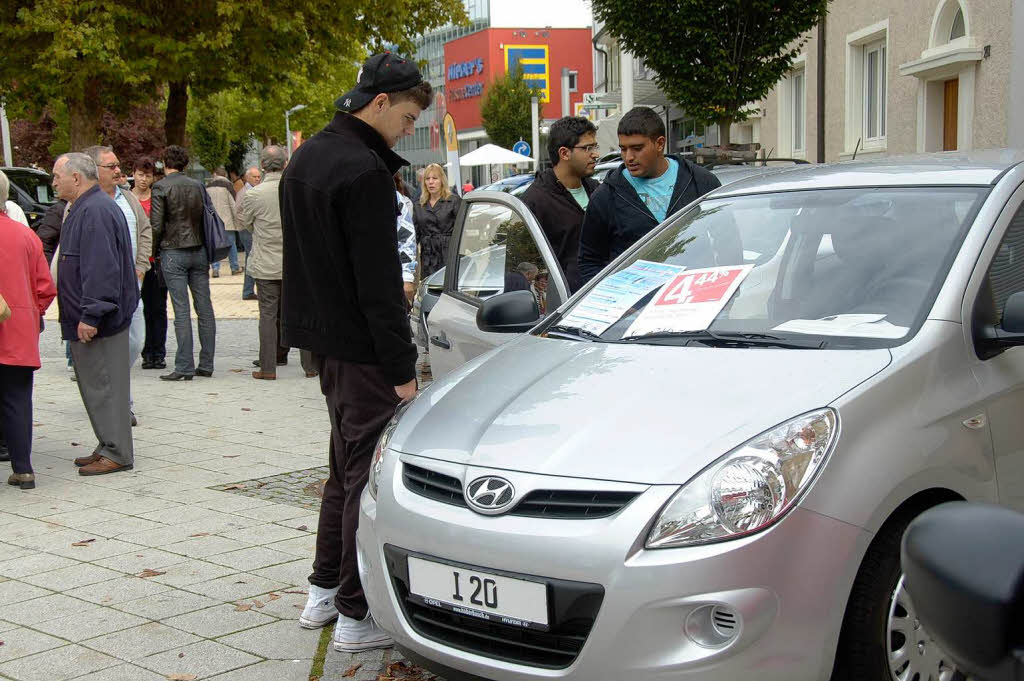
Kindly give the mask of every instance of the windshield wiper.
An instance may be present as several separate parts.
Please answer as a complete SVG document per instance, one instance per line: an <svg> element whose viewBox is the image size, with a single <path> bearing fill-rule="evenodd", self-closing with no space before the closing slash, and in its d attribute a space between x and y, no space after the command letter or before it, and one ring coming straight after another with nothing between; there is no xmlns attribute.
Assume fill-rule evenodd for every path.
<svg viewBox="0 0 1024 681"><path fill-rule="evenodd" d="M576 327L559 325L555 325L546 330L543 335L572 340L583 340L588 342L599 341L603 340L600 336L589 331Z"/></svg>
<svg viewBox="0 0 1024 681"><path fill-rule="evenodd" d="M798 339L789 339L762 333L754 333L734 332L724 333L707 330L700 331L664 332L654 332L622 339L618 343L631 343L681 339L698 342L715 347L776 347L790 349L822 349L826 342Z"/></svg>

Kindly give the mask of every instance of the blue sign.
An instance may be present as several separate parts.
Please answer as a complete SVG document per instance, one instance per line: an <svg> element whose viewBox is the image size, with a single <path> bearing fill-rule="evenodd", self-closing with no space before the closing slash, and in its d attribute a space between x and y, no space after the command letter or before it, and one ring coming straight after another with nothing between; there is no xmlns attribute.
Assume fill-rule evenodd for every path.
<svg viewBox="0 0 1024 681"><path fill-rule="evenodd" d="M481 74L484 68L484 62L482 58L477 58L465 62L461 62L450 65L447 70L447 80L450 81Z"/></svg>
<svg viewBox="0 0 1024 681"><path fill-rule="evenodd" d="M522 140L521 140L513 144L512 151L527 157L531 157L531 148L530 144Z"/></svg>

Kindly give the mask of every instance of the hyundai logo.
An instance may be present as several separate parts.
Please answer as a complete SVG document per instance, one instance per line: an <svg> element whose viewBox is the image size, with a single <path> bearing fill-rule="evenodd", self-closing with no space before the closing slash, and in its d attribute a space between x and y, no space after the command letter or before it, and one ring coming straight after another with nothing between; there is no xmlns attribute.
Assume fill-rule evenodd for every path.
<svg viewBox="0 0 1024 681"><path fill-rule="evenodd" d="M515 497L515 490L512 484L506 479L495 476L485 476L472 480L466 488L465 497L471 508L483 514L496 514L508 507Z"/></svg>

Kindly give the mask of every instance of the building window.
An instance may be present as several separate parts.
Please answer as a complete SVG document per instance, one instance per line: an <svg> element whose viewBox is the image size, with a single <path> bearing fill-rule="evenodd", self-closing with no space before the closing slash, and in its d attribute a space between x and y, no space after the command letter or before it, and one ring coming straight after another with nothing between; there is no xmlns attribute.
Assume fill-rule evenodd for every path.
<svg viewBox="0 0 1024 681"><path fill-rule="evenodd" d="M578 71L569 71L569 92L574 93L578 91Z"/></svg>
<svg viewBox="0 0 1024 681"><path fill-rule="evenodd" d="M848 158L855 152L886 152L888 73L888 20L876 24L847 35L847 44L844 153L840 157Z"/></svg>
<svg viewBox="0 0 1024 681"><path fill-rule="evenodd" d="M886 49L884 40L865 46L864 51L864 114L863 135L865 140L878 140L885 137L886 89Z"/></svg>
<svg viewBox="0 0 1024 681"><path fill-rule="evenodd" d="M791 78L792 146L794 154L805 152L806 107L805 84L805 71L801 70L794 73Z"/></svg>
<svg viewBox="0 0 1024 681"><path fill-rule="evenodd" d="M966 28L964 16L962 8L957 8L950 31L949 40L952 41L966 36Z"/></svg>

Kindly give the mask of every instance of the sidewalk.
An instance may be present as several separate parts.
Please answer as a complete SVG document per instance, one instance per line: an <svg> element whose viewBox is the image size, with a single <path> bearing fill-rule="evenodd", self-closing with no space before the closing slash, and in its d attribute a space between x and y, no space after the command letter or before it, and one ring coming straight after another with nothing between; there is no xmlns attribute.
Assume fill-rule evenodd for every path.
<svg viewBox="0 0 1024 681"><path fill-rule="evenodd" d="M76 384L69 380L57 324L49 321L40 343L44 366L36 373L33 462L38 487L30 492L0 484L0 678L16 681L199 681L307 681L322 630L301 630L296 621L306 599L318 518L320 486L327 476L329 424L318 380L304 378L295 350L275 382L254 381L250 375L258 347L255 301L241 301L242 276L222 276L210 282L217 318L217 348L214 378L172 383L159 381L159 371L132 370L132 389L139 426L133 430L136 460L134 471L90 478L79 476L71 459L88 454L95 444ZM399 656L392 650L345 656L330 652L321 681L375 681ZM173 327L168 334L168 362L174 355ZM395 678L430 678L415 671ZM342 675L357 664L362 666L348 678Z"/></svg>

